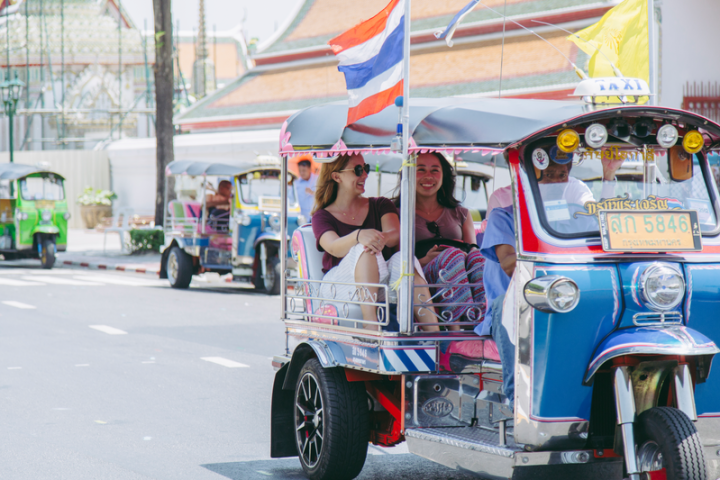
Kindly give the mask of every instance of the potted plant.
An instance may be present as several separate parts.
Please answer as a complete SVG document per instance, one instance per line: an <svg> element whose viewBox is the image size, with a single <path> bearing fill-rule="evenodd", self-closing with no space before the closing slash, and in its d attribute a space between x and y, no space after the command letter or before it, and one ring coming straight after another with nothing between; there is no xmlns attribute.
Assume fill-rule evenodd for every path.
<svg viewBox="0 0 720 480"><path fill-rule="evenodd" d="M78 202L80 205L81 216L87 229L92 229L102 222L103 218L112 217L112 200L116 199L117 195L113 191L96 189L88 186L78 198Z"/></svg>

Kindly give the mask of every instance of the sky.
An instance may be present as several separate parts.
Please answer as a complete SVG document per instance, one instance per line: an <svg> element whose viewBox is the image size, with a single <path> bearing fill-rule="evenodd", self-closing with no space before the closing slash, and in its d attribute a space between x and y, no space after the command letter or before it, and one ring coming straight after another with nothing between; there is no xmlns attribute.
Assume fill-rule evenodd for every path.
<svg viewBox="0 0 720 480"><path fill-rule="evenodd" d="M246 39L257 37L261 42L271 36L275 30L283 24L302 0L205 0L206 29L211 34L215 25L218 31L229 30L244 22ZM197 29L199 13L199 0L171 0L172 4L174 26L179 21L181 31ZM148 29L153 29L153 9L151 0L121 0L121 5L130 15L137 28L143 29L146 20Z"/></svg>

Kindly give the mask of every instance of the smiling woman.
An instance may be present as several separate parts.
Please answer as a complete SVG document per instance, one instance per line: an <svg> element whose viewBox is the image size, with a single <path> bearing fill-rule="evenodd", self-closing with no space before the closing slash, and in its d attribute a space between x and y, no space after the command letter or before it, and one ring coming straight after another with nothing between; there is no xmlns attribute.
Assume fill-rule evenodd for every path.
<svg viewBox="0 0 720 480"><path fill-rule="evenodd" d="M344 300L358 300L366 303L361 306L364 321L377 322L377 307L372 304L385 299L385 291L379 291L377 284L388 285L401 277L400 256L394 253L399 241L399 218L397 209L389 199L383 197L367 198L363 196L369 168L362 155L344 155L333 161L322 166L316 189L316 206L313 213L312 224L318 250L324 252L323 261L324 282L338 282L342 284L322 284L320 297ZM415 284L426 284L420 265L416 259L415 272ZM416 311L416 317L420 323L434 322L429 313ZM349 283L366 284L357 289ZM367 328L375 330L375 325L363 324ZM438 327L424 327L436 331ZM429 296L429 292L425 288L423 293Z"/></svg>

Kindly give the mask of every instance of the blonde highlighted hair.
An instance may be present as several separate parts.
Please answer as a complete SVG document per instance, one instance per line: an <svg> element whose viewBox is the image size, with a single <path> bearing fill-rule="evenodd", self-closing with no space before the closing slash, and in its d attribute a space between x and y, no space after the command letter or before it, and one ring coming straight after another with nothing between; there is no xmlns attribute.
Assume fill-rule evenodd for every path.
<svg viewBox="0 0 720 480"><path fill-rule="evenodd" d="M344 154L332 163L324 163L321 168L316 185L315 196L315 201L312 213L313 214L319 210L323 209L330 205L336 200L338 191L338 183L332 178L332 174L344 169L353 156Z"/></svg>

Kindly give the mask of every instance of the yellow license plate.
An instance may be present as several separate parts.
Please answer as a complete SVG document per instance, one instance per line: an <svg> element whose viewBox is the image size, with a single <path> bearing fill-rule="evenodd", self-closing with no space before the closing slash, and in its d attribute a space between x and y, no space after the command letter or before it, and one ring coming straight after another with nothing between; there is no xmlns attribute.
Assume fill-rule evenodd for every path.
<svg viewBox="0 0 720 480"><path fill-rule="evenodd" d="M36 208L39 209L53 209L55 205L55 202L51 200L37 200L35 203Z"/></svg>
<svg viewBox="0 0 720 480"><path fill-rule="evenodd" d="M644 211L612 210L602 210L598 212L603 250L610 252L651 252L702 251L701 234L697 212L693 210L660 210Z"/></svg>

